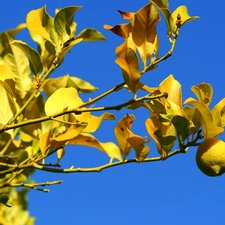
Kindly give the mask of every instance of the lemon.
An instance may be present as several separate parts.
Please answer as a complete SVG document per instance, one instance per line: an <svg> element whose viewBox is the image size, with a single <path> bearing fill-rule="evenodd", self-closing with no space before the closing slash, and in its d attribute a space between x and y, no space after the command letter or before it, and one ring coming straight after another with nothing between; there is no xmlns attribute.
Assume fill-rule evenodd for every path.
<svg viewBox="0 0 225 225"><path fill-rule="evenodd" d="M196 156L196 162L199 169L205 174L209 176L217 176L222 175L225 171L225 143L221 140L214 137L205 140L199 145Z"/></svg>

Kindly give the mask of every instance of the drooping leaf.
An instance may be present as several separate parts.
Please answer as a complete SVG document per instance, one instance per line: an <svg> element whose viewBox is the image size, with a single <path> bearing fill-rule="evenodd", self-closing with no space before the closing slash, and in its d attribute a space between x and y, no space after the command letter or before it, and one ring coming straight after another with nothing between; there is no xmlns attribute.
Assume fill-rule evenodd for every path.
<svg viewBox="0 0 225 225"><path fill-rule="evenodd" d="M147 5L140 9L135 15L133 19L132 39L137 48L145 68L146 68L146 64L148 59L152 57L153 54L157 54L158 50L158 39L156 31L156 26L160 19L160 16L153 4L147 4Z"/></svg>
<svg viewBox="0 0 225 225"><path fill-rule="evenodd" d="M100 126L102 122L102 120L114 120L115 118L114 114L110 113L106 113L108 112L104 113L100 116L98 116L90 115L87 122L88 123L87 127L82 131L84 132L95 132Z"/></svg>
<svg viewBox="0 0 225 225"><path fill-rule="evenodd" d="M29 62L30 68L33 73L36 77L38 77L42 74L43 70L43 66L39 53L24 42L20 41L13 41L11 44L17 47L23 51L29 59Z"/></svg>
<svg viewBox="0 0 225 225"><path fill-rule="evenodd" d="M224 130L224 129L215 125L214 123L212 114L208 107L202 102L196 100L192 98L188 98L184 103L185 104L191 104L197 108L201 115L201 124L203 128L204 138L206 139L217 136L217 135L221 134Z"/></svg>
<svg viewBox="0 0 225 225"><path fill-rule="evenodd" d="M145 123L145 124L147 131L151 137L152 137L156 144L158 152L162 157L164 159L166 158L168 153L171 149L176 139L176 131L173 125L172 124L168 125L165 125L161 122L154 116L155 117L148 118Z"/></svg>
<svg viewBox="0 0 225 225"><path fill-rule="evenodd" d="M224 98L217 104L216 104L212 110L213 122L214 120L215 125L219 126L220 127L224 127L225 125L225 98Z"/></svg>
<svg viewBox="0 0 225 225"><path fill-rule="evenodd" d="M37 34L51 42L52 42L51 35L52 31L53 33L54 25L54 20L46 11L46 6L44 6L35 10L30 11L27 15L26 20L27 27L29 31Z"/></svg>
<svg viewBox="0 0 225 225"><path fill-rule="evenodd" d="M119 160L120 161L122 161L120 150L117 145L112 142L106 142L104 143L97 140L93 135L85 133L82 133L73 139L68 142L68 144L72 144L88 146L99 149L100 150L105 153L111 158L115 158Z"/></svg>
<svg viewBox="0 0 225 225"><path fill-rule="evenodd" d="M189 137L190 125L189 120L184 117L179 115L176 115L172 117L171 121L175 128L177 133L178 140L181 142L182 142L187 139L188 135Z"/></svg>
<svg viewBox="0 0 225 225"><path fill-rule="evenodd" d="M142 137L135 135L137 136L133 136L127 139L128 143L133 147L131 148L134 148L138 162L140 162L144 160L146 158L150 151L150 149L146 144L145 146L146 142L147 141L144 141Z"/></svg>
<svg viewBox="0 0 225 225"><path fill-rule="evenodd" d="M69 6L58 11L54 20L54 25L56 33L57 32L59 39L63 45L63 43L64 43L73 37L75 32L74 27L76 26L74 21L74 14L75 14L77 10L78 10L83 7L81 6Z"/></svg>
<svg viewBox="0 0 225 225"><path fill-rule="evenodd" d="M130 48L127 48L125 54L123 54L118 58L115 61L120 67L122 71L124 80L126 83L130 91L134 93L136 92L136 88L139 81L141 74L140 76L139 67L139 63L138 58L134 50Z"/></svg>
<svg viewBox="0 0 225 225"><path fill-rule="evenodd" d="M127 155L128 156L132 147L128 142L127 139L135 135L131 132L131 127L133 122L135 118L134 115L130 114L128 114L122 118L117 124L114 130L114 133L118 142L121 152L123 155L125 159Z"/></svg>
<svg viewBox="0 0 225 225"><path fill-rule="evenodd" d="M159 142L162 147L162 149L166 152L166 156L169 152L173 147L176 140L176 137L171 135L162 135L162 132L159 130L158 130L154 132L154 134L157 138Z"/></svg>
<svg viewBox="0 0 225 225"><path fill-rule="evenodd" d="M201 83L201 84L193 86L192 87L191 89L197 97L199 101L203 102L206 106L209 106L210 102L211 104L213 93L213 89L211 85L207 83Z"/></svg>
<svg viewBox="0 0 225 225"><path fill-rule="evenodd" d="M74 37L78 38L82 38L83 40L83 41L87 42L100 41L105 41L106 39L100 32L94 29L88 28L83 30L76 36Z"/></svg>
<svg viewBox="0 0 225 225"><path fill-rule="evenodd" d="M186 22L188 22L192 20L195 20L200 17L196 16L192 16L194 17L189 16L188 11L186 6L180 6L176 9L175 9L171 16L173 18L174 26L176 26L176 22L179 14L181 22L179 26L179 27L183 26Z"/></svg>
<svg viewBox="0 0 225 225"><path fill-rule="evenodd" d="M75 109L83 103L81 99L79 97L76 89L71 87L69 88L61 88L56 90L47 100L45 104L45 112L48 117L57 113L63 112L65 110Z"/></svg>

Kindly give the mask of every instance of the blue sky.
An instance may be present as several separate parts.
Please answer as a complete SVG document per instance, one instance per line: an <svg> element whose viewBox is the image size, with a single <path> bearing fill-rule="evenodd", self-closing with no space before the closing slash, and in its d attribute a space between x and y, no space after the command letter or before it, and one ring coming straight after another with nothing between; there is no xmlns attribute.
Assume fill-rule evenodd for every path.
<svg viewBox="0 0 225 225"><path fill-rule="evenodd" d="M51 186L48 194L36 191L29 191L29 208L32 216L37 216L37 225L49 224L110 225L118 224L141 225L178 225L200 224L209 225L213 224L220 225L224 224L224 204L225 200L224 189L225 184L224 177L208 177L199 171L195 162L196 148L190 148L186 155L180 154L165 161L141 164L130 164L112 168L105 170L100 173L55 174L38 171L32 177L38 182L51 181L60 179L64 181L61 185ZM30 10L38 8L46 4L48 12L53 16L55 8L73 5L83 5L83 8L76 13L75 20L78 24L78 31L88 27L96 28L107 38L107 42L85 43L75 46L67 56L63 64L54 72L53 76L61 76L67 74L80 77L99 87L98 91L90 95L83 95L84 99L95 96L122 82L122 77L120 69L114 62L115 58L114 50L123 40L110 32L103 29L103 24L115 25L124 22L116 10L131 11L136 11L147 3L147 0L133 1L106 1L102 0L90 1L72 0L56 1L40 1L5 1L1 3L0 26L1 31L15 27L19 23L24 22L27 14ZM192 1L179 0L171 1L170 8L172 12L178 5L187 5L190 15L197 15L201 18L184 26L181 30L173 56L159 65L158 69L145 75L142 81L147 83L151 86L156 86L171 73L182 84L183 100L193 95L190 89L192 85L207 82L213 86L214 92L212 106L225 96L224 91L224 66L225 60L224 51L225 47L224 12L225 3L221 1L218 7L211 4L204 4L200 1ZM68 167L72 165L82 167L94 167L108 162L108 157L98 150L78 146L67 148L65 158L62 159L62 166ZM115 141L113 134L113 128L119 119L127 113L134 113L137 118L133 126L133 131L140 135L148 135L143 122L148 114L142 110L131 111L125 109L120 112L115 112L117 121L106 121L95 135L103 141ZM122 91L122 96L118 93L100 102L96 106L120 104L132 95ZM166 29L163 17L158 29L160 37L160 55L164 54L168 50L169 46L166 36ZM35 46L30 39L27 31L23 31L18 37ZM150 143L151 152L149 156L158 156L153 139ZM225 140L225 135L221 135L221 139Z"/></svg>

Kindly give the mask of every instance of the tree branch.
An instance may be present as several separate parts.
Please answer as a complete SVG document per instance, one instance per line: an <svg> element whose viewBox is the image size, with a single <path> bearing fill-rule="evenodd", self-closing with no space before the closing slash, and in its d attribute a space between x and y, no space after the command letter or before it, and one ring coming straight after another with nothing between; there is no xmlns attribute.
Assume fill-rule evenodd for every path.
<svg viewBox="0 0 225 225"><path fill-rule="evenodd" d="M48 192L51 190L47 189L38 188L38 186L48 186L58 184L60 184L64 181L60 180L56 180L58 181L48 182L36 183L32 184L24 183L16 183L14 184L6 183L2 185L0 185L0 188L7 187L24 187L29 188L35 190L46 192Z"/></svg>

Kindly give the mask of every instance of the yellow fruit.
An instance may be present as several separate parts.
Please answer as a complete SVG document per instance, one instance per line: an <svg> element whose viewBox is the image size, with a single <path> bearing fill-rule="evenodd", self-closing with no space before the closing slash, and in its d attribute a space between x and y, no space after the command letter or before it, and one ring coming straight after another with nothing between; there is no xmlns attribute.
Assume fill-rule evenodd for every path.
<svg viewBox="0 0 225 225"><path fill-rule="evenodd" d="M217 176L222 175L225 171L225 142L214 137L205 140L199 145L196 156L196 162L199 169L205 174L209 176Z"/></svg>

